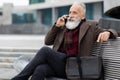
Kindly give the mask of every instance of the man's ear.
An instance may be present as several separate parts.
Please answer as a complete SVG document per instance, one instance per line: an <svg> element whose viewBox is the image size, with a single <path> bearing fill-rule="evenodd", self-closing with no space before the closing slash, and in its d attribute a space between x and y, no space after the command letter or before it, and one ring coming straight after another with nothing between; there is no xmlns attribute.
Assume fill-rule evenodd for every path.
<svg viewBox="0 0 120 80"><path fill-rule="evenodd" d="M83 20L86 18L84 17L80 18Z"/></svg>
<svg viewBox="0 0 120 80"><path fill-rule="evenodd" d="M86 15L83 13L82 15L81 13L81 18L82 20L85 19Z"/></svg>

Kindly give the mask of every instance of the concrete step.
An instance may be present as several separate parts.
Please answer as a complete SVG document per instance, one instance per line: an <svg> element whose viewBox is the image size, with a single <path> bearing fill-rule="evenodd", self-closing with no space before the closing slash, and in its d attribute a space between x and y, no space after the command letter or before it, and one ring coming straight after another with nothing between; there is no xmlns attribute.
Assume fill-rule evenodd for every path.
<svg viewBox="0 0 120 80"><path fill-rule="evenodd" d="M13 68L13 64L16 59L18 59L18 57L23 56L32 56L36 54L36 52L0 52L0 68Z"/></svg>
<svg viewBox="0 0 120 80"><path fill-rule="evenodd" d="M8 52L2 52L1 50L0 55L0 57L18 57L22 55L35 55L37 52L38 51L34 52L10 52L6 51Z"/></svg>
<svg viewBox="0 0 120 80"><path fill-rule="evenodd" d="M0 63L0 68L13 68L13 63L1 62Z"/></svg>
<svg viewBox="0 0 120 80"><path fill-rule="evenodd" d="M16 57L0 57L0 62L11 63L12 63L18 58Z"/></svg>
<svg viewBox="0 0 120 80"><path fill-rule="evenodd" d="M35 55L35 53L29 52L28 53L24 52L0 52L0 68L13 68L13 64L15 60L16 60L21 56L25 56L30 57Z"/></svg>
<svg viewBox="0 0 120 80"><path fill-rule="evenodd" d="M39 50L39 48L0 48L0 52L35 52Z"/></svg>
<svg viewBox="0 0 120 80"><path fill-rule="evenodd" d="M20 56L25 55L29 56L30 55L35 55L39 49L43 46L44 46L44 35L0 35L0 80L9 80L13 77L19 73L13 68L13 62Z"/></svg>
<svg viewBox="0 0 120 80"><path fill-rule="evenodd" d="M0 77L0 80L11 80L9 79L1 79Z"/></svg>

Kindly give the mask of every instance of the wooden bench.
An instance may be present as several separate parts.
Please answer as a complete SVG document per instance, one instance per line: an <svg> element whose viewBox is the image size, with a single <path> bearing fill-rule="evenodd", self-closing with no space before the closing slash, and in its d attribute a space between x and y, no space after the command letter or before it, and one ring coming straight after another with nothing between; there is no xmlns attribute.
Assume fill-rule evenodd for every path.
<svg viewBox="0 0 120 80"><path fill-rule="evenodd" d="M105 71L105 75L104 73L105 77L105 79L112 80L116 79L120 79L120 39L118 36L118 38L114 40L110 40L106 42L100 43L95 43L93 46L93 50L92 51L93 55L101 55L103 59L103 63ZM45 80L64 80L66 79L54 78L50 78L48 79ZM26 59L24 55L24 58L22 59L19 59L18 62L18 64L20 60L22 61L26 61L27 57ZM78 79L79 80L79 76L72 79L73 80L77 80ZM30 59L27 60L29 62ZM22 69L25 67L20 68ZM71 70L72 72L74 71L72 70ZM76 71L73 72L76 73Z"/></svg>

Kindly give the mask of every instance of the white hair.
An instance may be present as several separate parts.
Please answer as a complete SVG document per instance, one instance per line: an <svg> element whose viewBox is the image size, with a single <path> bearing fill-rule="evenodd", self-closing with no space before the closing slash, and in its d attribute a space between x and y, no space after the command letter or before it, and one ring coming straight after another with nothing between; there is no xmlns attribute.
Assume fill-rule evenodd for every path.
<svg viewBox="0 0 120 80"><path fill-rule="evenodd" d="M84 3L74 2L73 5L77 5L76 4L81 6L86 14L86 7Z"/></svg>

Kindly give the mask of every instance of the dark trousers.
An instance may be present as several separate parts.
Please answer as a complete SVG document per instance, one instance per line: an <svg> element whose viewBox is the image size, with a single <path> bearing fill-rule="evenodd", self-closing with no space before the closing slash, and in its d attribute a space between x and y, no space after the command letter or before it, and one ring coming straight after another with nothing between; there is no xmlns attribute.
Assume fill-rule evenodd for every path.
<svg viewBox="0 0 120 80"><path fill-rule="evenodd" d="M28 80L29 77L32 76L31 79L32 80L43 80L47 77L55 77L66 78L65 67L66 61L66 57L67 57L65 53L57 52L47 47L42 47L44 48L41 48L32 60L18 75L11 79L14 80Z"/></svg>

